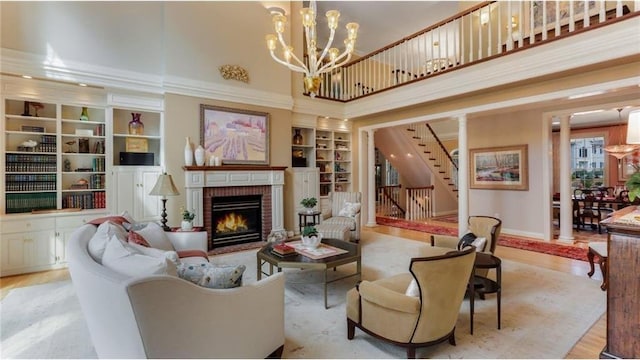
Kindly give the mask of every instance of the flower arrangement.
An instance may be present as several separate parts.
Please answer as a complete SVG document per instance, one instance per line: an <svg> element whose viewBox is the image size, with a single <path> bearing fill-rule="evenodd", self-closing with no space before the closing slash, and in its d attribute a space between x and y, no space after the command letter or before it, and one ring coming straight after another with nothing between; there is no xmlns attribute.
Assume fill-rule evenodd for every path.
<svg viewBox="0 0 640 360"><path fill-rule="evenodd" d="M185 209L184 207L181 207L180 210L182 218L185 221L193 221L196 215L195 212L195 210L190 211Z"/></svg>
<svg viewBox="0 0 640 360"><path fill-rule="evenodd" d="M311 209L317 205L317 199L314 197L309 197L311 198L306 198L302 199L300 203L303 207Z"/></svg>
<svg viewBox="0 0 640 360"><path fill-rule="evenodd" d="M302 236L309 237L313 236L317 236L318 233L316 227L312 225L308 225L303 227Z"/></svg>

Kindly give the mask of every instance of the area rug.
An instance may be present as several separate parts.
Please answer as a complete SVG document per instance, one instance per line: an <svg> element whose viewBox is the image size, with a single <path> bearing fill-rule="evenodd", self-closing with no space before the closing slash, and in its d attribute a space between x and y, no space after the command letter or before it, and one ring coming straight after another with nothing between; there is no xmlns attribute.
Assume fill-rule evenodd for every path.
<svg viewBox="0 0 640 360"><path fill-rule="evenodd" d="M451 215L447 215L439 216L431 218L431 220L442 222L451 223L458 223L458 215L456 214L449 214Z"/></svg>
<svg viewBox="0 0 640 360"><path fill-rule="evenodd" d="M469 335L469 305L466 300L462 305L456 331L457 347L445 343L417 351L419 358L563 358L580 338L604 313L606 306L606 293L600 290L598 281L510 261L503 258L502 330L497 329L495 295L488 295L486 300L476 302L474 335ZM345 279L329 285L329 309L324 310L320 272L307 270L285 269L286 280L285 301L285 337L284 358L403 358L407 355L403 349L380 341L356 329L355 339L349 341L346 336L345 293L355 285L356 279ZM96 358L71 282L65 281L13 290L0 304L2 358ZM419 256L427 244L363 230L362 237L363 279L372 280L407 271L411 256ZM247 266L243 279L246 284L256 281L256 249L212 257L213 262L223 264L243 264ZM330 275L340 276L353 271L355 264L340 267Z"/></svg>
<svg viewBox="0 0 640 360"><path fill-rule="evenodd" d="M498 245L563 257L578 260L587 261L587 249L573 246L554 243L502 234L498 240ZM457 228L436 225L404 220L400 220L383 217L376 217L377 224L414 230L431 234L457 236Z"/></svg>

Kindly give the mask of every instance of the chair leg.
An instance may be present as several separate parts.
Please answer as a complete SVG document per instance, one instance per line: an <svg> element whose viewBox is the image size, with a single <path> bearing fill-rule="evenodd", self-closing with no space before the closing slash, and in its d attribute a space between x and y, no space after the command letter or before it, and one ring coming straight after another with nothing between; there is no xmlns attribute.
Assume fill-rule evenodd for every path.
<svg viewBox="0 0 640 360"><path fill-rule="evenodd" d="M348 332L347 336L348 340L352 340L354 338L355 332L355 322L350 319L347 319L347 324Z"/></svg>
<svg viewBox="0 0 640 360"><path fill-rule="evenodd" d="M410 359L415 359L416 357L416 349L413 347L408 347L406 348L407 358Z"/></svg>
<svg viewBox="0 0 640 360"><path fill-rule="evenodd" d="M594 262L594 258L595 254L593 252L591 248L589 248L588 251L587 256L590 267L590 271L586 274L591 278L595 271Z"/></svg>
<svg viewBox="0 0 640 360"><path fill-rule="evenodd" d="M455 335L455 327L454 329L451 333L448 340L451 346L456 346Z"/></svg>
<svg viewBox="0 0 640 360"><path fill-rule="evenodd" d="M600 257L600 267L603 277L603 281L601 285L601 289L606 292L608 285L607 278L608 258L604 257Z"/></svg>

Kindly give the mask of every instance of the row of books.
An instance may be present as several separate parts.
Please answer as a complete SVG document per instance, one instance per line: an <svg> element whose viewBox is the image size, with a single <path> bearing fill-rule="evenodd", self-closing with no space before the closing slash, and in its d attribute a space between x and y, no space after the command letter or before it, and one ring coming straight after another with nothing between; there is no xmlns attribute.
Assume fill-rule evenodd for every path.
<svg viewBox="0 0 640 360"><path fill-rule="evenodd" d="M56 209L56 193L31 193L27 194L6 194L6 213L19 213L30 212L33 210Z"/></svg>
<svg viewBox="0 0 640 360"><path fill-rule="evenodd" d="M104 189L105 187L105 175L103 174L92 174L90 177L89 182L91 190L92 189Z"/></svg>
<svg viewBox="0 0 640 360"><path fill-rule="evenodd" d="M57 163L36 163L14 162L7 162L5 168L6 172L57 172Z"/></svg>
<svg viewBox="0 0 640 360"><path fill-rule="evenodd" d="M99 157L101 158L93 158L92 161L92 167L93 171L98 172L104 172L105 170L105 158L103 157Z"/></svg>
<svg viewBox="0 0 640 360"><path fill-rule="evenodd" d="M31 181L27 182L21 181L16 182L14 181L6 181L6 191L51 191L56 190L56 183L55 179L50 181Z"/></svg>
<svg viewBox="0 0 640 360"><path fill-rule="evenodd" d="M62 199L62 208L72 208L93 209L106 208L106 196L105 192L92 192L94 193L73 194L69 194L65 195Z"/></svg>

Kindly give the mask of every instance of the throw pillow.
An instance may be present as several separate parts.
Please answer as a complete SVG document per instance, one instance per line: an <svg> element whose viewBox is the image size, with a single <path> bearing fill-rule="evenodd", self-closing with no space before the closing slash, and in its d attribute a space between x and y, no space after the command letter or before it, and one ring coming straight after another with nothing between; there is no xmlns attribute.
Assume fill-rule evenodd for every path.
<svg viewBox="0 0 640 360"><path fill-rule="evenodd" d="M179 254L175 251L166 251L149 247L144 246L140 244L129 242L128 246L136 252L140 254L149 256L157 258L165 258L169 260L177 266L180 262Z"/></svg>
<svg viewBox="0 0 640 360"><path fill-rule="evenodd" d="M419 297L420 295L420 290L418 286L417 282L414 277L414 279L412 279L409 285L406 290L405 295L408 296Z"/></svg>
<svg viewBox="0 0 640 360"><path fill-rule="evenodd" d="M235 266L229 265L217 265L209 263L191 264L180 263L177 268L178 277L204 287L220 289L223 288L232 288L241 286L242 282L242 275L246 268L243 264Z"/></svg>
<svg viewBox="0 0 640 360"><path fill-rule="evenodd" d="M135 231L134 230L130 230L127 238L129 243L140 245L144 247L150 248L151 246L144 238L144 237L139 234Z"/></svg>
<svg viewBox="0 0 640 360"><path fill-rule="evenodd" d="M102 263L103 254L104 254L106 246L110 238L114 236L121 241L125 241L126 237L126 231L121 226L108 221L106 221L99 225L95 233L88 243L88 251L93 260L99 263Z"/></svg>
<svg viewBox="0 0 640 360"><path fill-rule="evenodd" d="M162 227L157 224L152 222L142 229L137 231L138 234L143 237L150 246L151 247L167 251L175 251L173 246Z"/></svg>
<svg viewBox="0 0 640 360"><path fill-rule="evenodd" d="M176 275L175 266L167 258L156 258L136 253L125 244L116 239L113 235L107 243L103 257L103 265L108 268L118 273L129 276L143 276L163 274Z"/></svg>
<svg viewBox="0 0 640 360"><path fill-rule="evenodd" d="M351 217L355 217L355 215L359 213L361 208L361 204L359 203L354 203L345 201L343 206L340 210L338 215L340 216Z"/></svg>
<svg viewBox="0 0 640 360"><path fill-rule="evenodd" d="M457 247L458 250L463 250L465 247L470 246L477 237L477 236L470 231L465 234L462 237L459 241Z"/></svg>
<svg viewBox="0 0 640 360"><path fill-rule="evenodd" d="M479 237L477 238L470 244L476 247L476 251L481 252L482 252L486 249L485 248L487 241L488 240L484 237Z"/></svg>
<svg viewBox="0 0 640 360"><path fill-rule="evenodd" d="M94 219L86 223L96 225L100 225L108 221L121 225L124 223L128 223L128 220L122 216L105 216L107 217L102 217Z"/></svg>

